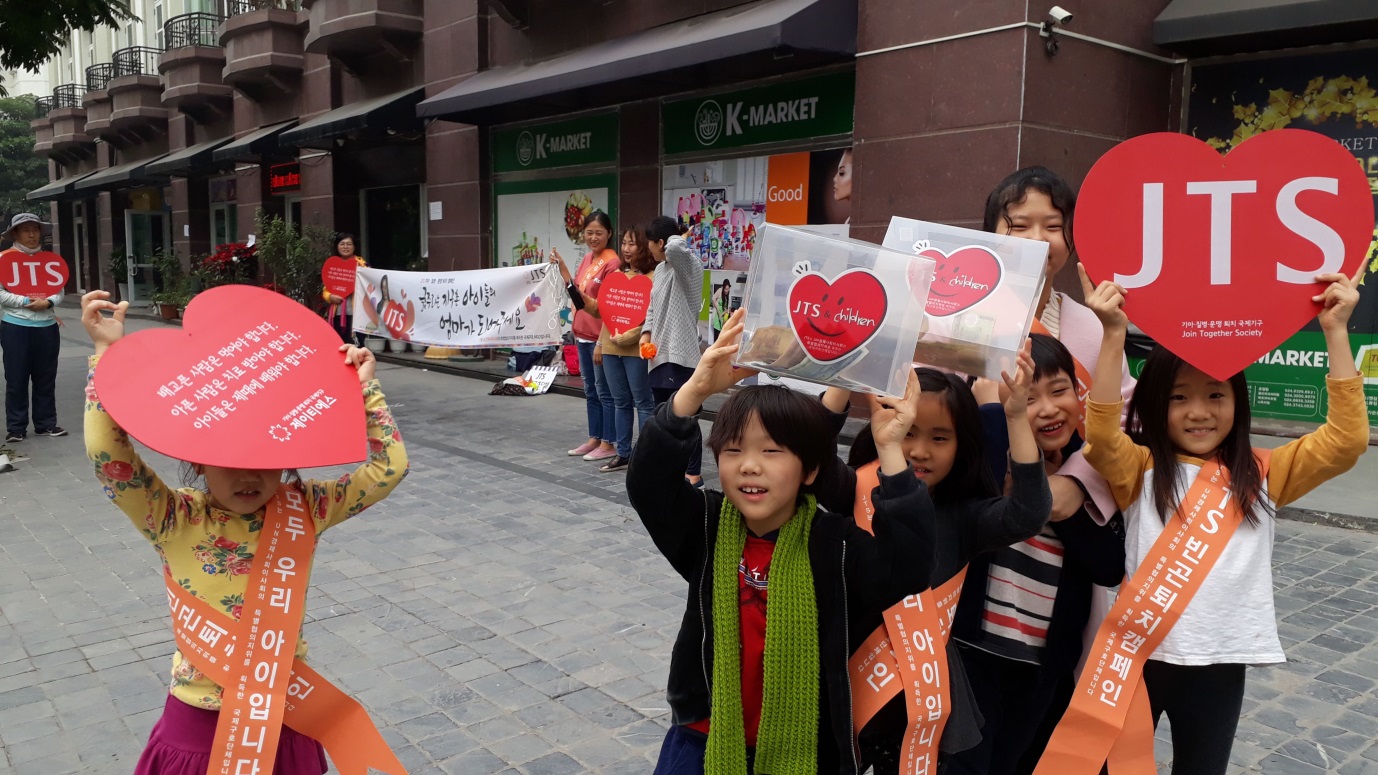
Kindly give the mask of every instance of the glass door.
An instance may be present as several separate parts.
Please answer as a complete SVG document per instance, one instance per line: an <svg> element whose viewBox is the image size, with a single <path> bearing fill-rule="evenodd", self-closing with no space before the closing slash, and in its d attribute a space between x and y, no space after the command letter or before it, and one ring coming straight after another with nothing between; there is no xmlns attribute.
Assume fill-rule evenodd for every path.
<svg viewBox="0 0 1378 775"><path fill-rule="evenodd" d="M221 245L235 242L237 233L237 205L233 203L211 205L211 226L212 250L216 249Z"/></svg>
<svg viewBox="0 0 1378 775"><path fill-rule="evenodd" d="M423 237L427 224L422 216L422 189L418 184L368 189L361 192L363 217L363 256L373 268L407 270L418 265L424 256Z"/></svg>
<svg viewBox="0 0 1378 775"><path fill-rule="evenodd" d="M286 222L300 234L302 225L302 201L300 196L296 195L284 197Z"/></svg>
<svg viewBox="0 0 1378 775"><path fill-rule="evenodd" d="M149 306L149 294L154 286L154 271L151 259L155 251L171 249L170 221L164 211L125 210L126 248L129 268L127 281L130 292L128 298L132 306Z"/></svg>

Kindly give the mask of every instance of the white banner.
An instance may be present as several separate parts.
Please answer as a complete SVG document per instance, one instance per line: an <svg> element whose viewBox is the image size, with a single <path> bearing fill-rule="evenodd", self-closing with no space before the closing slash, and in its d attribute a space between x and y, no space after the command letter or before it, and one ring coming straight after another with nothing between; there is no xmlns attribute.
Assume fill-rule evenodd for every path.
<svg viewBox="0 0 1378 775"><path fill-rule="evenodd" d="M548 264L450 272L410 272L360 268L357 273L353 305L354 330L367 334L417 344L459 348L554 345L561 343L561 311L569 301L557 271Z"/></svg>

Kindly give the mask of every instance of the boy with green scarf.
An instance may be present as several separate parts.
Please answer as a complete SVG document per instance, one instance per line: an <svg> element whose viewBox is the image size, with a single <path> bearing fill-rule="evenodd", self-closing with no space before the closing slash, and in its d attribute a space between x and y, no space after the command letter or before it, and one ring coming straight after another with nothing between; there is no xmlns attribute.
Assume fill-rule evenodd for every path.
<svg viewBox="0 0 1378 775"><path fill-rule="evenodd" d="M688 604L673 651L667 693L673 724L662 748L655 775L809 775L858 775L847 661L892 604L927 587L933 562L933 519L901 449L913 420L921 393L912 374L905 397L878 399L872 419L881 462L880 485L873 491L875 536L857 527L854 520L819 509L809 489L822 466L836 455L828 413L817 400L782 387L760 386L739 390L720 408L708 442L717 460L723 492L693 488L682 475L687 459L702 442L696 417L705 399L754 374L730 365L744 327L739 309L701 359L692 377L649 421L633 454L627 480L630 500L657 547L689 584Z"/></svg>

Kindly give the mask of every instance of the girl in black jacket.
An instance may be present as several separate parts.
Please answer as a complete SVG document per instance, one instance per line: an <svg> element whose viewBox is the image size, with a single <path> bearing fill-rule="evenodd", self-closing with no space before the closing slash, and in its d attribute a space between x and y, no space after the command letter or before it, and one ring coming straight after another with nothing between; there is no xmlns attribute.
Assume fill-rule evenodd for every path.
<svg viewBox="0 0 1378 775"><path fill-rule="evenodd" d="M719 411L708 443L715 455L724 492L696 490L682 475L689 457L701 441L696 415L705 399L753 373L730 366L743 328L739 310L702 358L693 376L649 421L633 454L627 478L630 500L660 552L689 583L688 603L672 654L667 693L673 723L662 748L656 774L762 771L776 775L859 774L852 724L848 658L880 621L882 611L906 595L926 589L932 564L933 525L900 446L919 403L917 384L901 399L882 399L872 417L882 472L874 492L874 537L847 518L819 509L809 487L834 453L828 417L816 400L780 387L747 387L732 395Z"/></svg>
<svg viewBox="0 0 1378 775"><path fill-rule="evenodd" d="M925 402L905 444L905 451L923 495L923 509L935 517L934 567L930 585L937 589L964 571L971 558L1037 534L1049 517L1051 498L1040 454L1025 414L1033 368L1028 352L1020 355L1022 387L1005 378L1011 390L1004 412L1012 457L1010 495L1000 497L983 454L981 417L975 399L963 379L929 368L915 369ZM947 648L952 711L939 746L944 763L955 753L979 745L983 721L953 642ZM834 458L819 477L817 489L820 504L839 513L851 512L857 499L858 470L877 460L872 427L860 432L846 462ZM897 697L870 721L861 736L862 757L880 773L896 772L906 718L903 704ZM825 407L833 413L833 433L840 432L850 398L848 391L832 388L824 396Z"/></svg>

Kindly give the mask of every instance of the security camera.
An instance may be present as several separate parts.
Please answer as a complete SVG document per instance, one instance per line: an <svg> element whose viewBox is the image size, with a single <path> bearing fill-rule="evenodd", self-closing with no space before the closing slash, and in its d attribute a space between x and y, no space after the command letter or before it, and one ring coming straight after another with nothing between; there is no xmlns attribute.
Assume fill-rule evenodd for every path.
<svg viewBox="0 0 1378 775"><path fill-rule="evenodd" d="M1049 20L1054 24L1062 26L1070 25L1073 19L1073 13L1059 6L1054 6L1048 13Z"/></svg>

